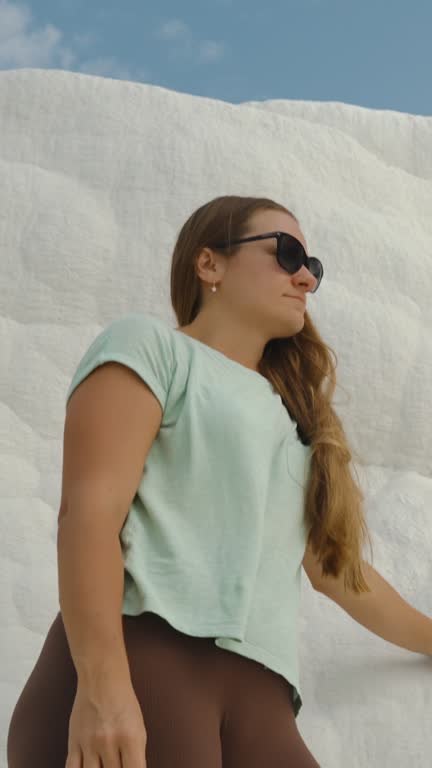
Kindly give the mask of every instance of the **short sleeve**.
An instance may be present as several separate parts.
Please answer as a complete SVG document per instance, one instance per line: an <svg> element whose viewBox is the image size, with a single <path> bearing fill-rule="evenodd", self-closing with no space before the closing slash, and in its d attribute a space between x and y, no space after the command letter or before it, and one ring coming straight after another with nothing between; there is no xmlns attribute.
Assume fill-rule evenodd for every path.
<svg viewBox="0 0 432 768"><path fill-rule="evenodd" d="M164 327L163 323L153 316L142 313L131 313L113 321L95 338L81 359L72 378L66 397L66 404L80 383L97 367L110 361L121 363L135 371L153 392L164 411L172 379L174 365L173 353L168 334L169 329Z"/></svg>

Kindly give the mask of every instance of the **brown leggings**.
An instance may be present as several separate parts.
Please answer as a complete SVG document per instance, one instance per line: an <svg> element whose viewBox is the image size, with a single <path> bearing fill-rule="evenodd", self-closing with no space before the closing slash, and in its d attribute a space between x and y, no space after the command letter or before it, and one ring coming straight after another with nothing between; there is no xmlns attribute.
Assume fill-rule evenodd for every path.
<svg viewBox="0 0 432 768"><path fill-rule="evenodd" d="M147 768L274 768L320 768L306 746L297 727L292 705L292 686L282 677L255 661L217 647L211 638L195 637L181 633L156 614L147 612L135 617L123 615L123 630L133 686L141 707L147 734L146 756ZM8 768L66 768L69 718L75 697L77 681L76 672L70 653L61 613L59 612L50 628L37 661L18 699L10 722L7 740Z"/></svg>

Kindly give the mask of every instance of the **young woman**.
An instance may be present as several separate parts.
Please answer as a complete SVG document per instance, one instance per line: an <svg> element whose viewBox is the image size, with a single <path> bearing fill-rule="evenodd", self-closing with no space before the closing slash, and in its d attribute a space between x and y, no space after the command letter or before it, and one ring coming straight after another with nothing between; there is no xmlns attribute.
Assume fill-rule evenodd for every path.
<svg viewBox="0 0 432 768"><path fill-rule="evenodd" d="M58 526L59 612L50 629L37 662L15 707L8 735L8 768L219 768L318 768L302 738L295 721L302 704L298 664L298 616L302 564L314 587L341 582L354 595L369 592L362 568L362 548L367 535L362 492L350 473L351 452L340 421L331 404L336 372L327 347L307 312L323 277L322 263L311 254L296 216L270 199L227 196L214 199L194 212L181 228L172 256L171 295L177 328L148 313L134 312L113 321L93 342L78 365L67 395L61 501Z"/></svg>

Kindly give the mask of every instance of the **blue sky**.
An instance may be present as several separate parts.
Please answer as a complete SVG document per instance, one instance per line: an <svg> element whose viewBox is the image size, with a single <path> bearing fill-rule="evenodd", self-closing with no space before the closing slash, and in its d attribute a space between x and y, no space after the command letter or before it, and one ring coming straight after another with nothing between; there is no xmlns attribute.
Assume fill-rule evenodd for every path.
<svg viewBox="0 0 432 768"><path fill-rule="evenodd" d="M432 116L432 0L267 0L216 0L206 3L195 0L162 0L152 3L135 0L100 2L96 0L34 0L27 2L0 0L0 69L32 68L59 69L153 84L176 91L237 103L254 100L289 99L312 101L336 101L368 107Z"/></svg>

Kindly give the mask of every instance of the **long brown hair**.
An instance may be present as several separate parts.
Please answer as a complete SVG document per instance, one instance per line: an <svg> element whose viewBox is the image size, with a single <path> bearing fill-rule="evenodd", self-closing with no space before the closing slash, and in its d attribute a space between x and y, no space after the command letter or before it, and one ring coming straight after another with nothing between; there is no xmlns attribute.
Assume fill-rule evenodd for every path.
<svg viewBox="0 0 432 768"><path fill-rule="evenodd" d="M325 343L306 310L303 330L290 337L272 339L266 344L259 366L259 372L273 384L289 414L297 423L298 436L304 444L311 446L311 472L305 500L305 522L309 533L308 542L319 559L323 574L338 577L343 573L345 588L357 594L370 591L362 570L362 553L364 541L368 540L372 553L372 541L366 523L363 505L364 495L352 476L349 465L353 455L341 422L331 403L336 384L337 356L333 349ZM268 198L221 196L210 201L196 210L182 226L173 251L171 270L171 301L180 328L189 324L197 317L202 305L202 293L201 282L196 272L195 261L202 248L209 247L216 251L213 243L228 242L246 236L250 217L257 211L266 210L284 211L298 221L295 215L285 207ZM236 254L240 246L232 246L221 251L228 258Z"/></svg>

